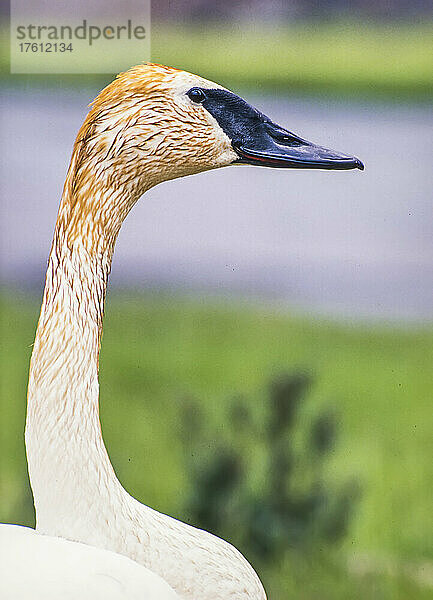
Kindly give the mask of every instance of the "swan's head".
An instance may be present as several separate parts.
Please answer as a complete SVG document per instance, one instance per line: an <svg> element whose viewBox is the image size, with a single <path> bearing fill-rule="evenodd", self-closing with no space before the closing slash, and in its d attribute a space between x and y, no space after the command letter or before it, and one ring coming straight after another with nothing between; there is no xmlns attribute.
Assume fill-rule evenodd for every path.
<svg viewBox="0 0 433 600"><path fill-rule="evenodd" d="M81 133L81 139L88 138L88 145L98 147L97 160L103 159L106 167L110 162L121 163L122 176L146 177L148 184L153 185L161 181L233 164L246 164L282 168L363 169L362 163L356 158L312 144L278 125L238 96L217 84L187 72L154 64L144 64L132 68L119 76L98 95Z"/></svg>

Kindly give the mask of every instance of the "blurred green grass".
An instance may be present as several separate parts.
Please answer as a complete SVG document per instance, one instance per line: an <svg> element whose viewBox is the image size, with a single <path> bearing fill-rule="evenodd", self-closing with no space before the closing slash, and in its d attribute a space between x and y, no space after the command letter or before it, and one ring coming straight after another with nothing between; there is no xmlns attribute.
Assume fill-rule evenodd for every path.
<svg viewBox="0 0 433 600"><path fill-rule="evenodd" d="M413 328L352 326L294 316L250 305L149 294L110 293L108 301L101 358L101 415L105 440L120 480L133 495L155 508L181 518L190 485L180 433L179 409L183 399L194 397L201 401L206 418L224 438L228 404L238 394L249 397L254 415L261 417L263 391L271 375L300 367L316 373L316 383L301 415L301 428L321 406L334 407L339 415L339 439L325 471L331 485L355 477L359 482L363 493L344 543L338 551L338 557L377 556L403 561L427 561L433 558L431 543L431 491L433 484L431 457L433 452L431 394L433 387L433 328ZM32 524L32 504L26 474L23 434L28 363L39 307L38 299L4 291L0 296L1 334L1 369L0 520ZM345 569L331 561L332 551L324 547L319 562L286 563L278 574L271 570L263 576L276 597L285 597L284 590L297 590L298 598L428 598L427 592L409 579L378 573L354 582ZM245 453L254 452L255 440L241 439Z"/></svg>
<svg viewBox="0 0 433 600"><path fill-rule="evenodd" d="M384 97L395 101L409 99L425 99L431 97L433 90L433 23L406 24L402 23L367 24L362 22L341 22L291 26L270 26L262 23L252 26L234 24L216 25L207 24L183 26L153 23L152 28L152 61L192 71L232 88L248 88L261 92L268 91L288 94L311 93L323 93L344 96L359 96ZM60 85L105 85L112 77L82 75L58 76L29 76L9 75L7 27L3 24L0 71L9 84ZM146 57L137 56L137 64ZM125 64L125 69L132 65Z"/></svg>
<svg viewBox="0 0 433 600"><path fill-rule="evenodd" d="M254 27L240 28L235 25L209 29L205 27L192 29L152 27L152 53L155 60L181 67L228 85L287 92L317 92L378 95L386 95L397 99L401 96L416 96L433 91L433 49L431 25L412 26L385 24L374 26L361 23L343 23L334 24L314 24L295 27L272 27L259 23Z"/></svg>

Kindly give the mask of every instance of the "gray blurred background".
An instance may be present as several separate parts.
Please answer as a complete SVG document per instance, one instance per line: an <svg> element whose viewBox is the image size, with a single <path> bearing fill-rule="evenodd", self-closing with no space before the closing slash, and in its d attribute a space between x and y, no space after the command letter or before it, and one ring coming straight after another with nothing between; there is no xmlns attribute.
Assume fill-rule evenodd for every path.
<svg viewBox="0 0 433 600"><path fill-rule="evenodd" d="M387 105L332 99L271 97L245 93L248 100L283 126L315 142L359 156L365 163L365 173L275 171L237 167L167 183L146 194L125 224L118 243L111 280L113 285L163 286L238 293L281 300L288 304L334 315L397 317L420 319L433 317L433 221L431 217L431 136L433 116L429 106ZM86 113L86 105L98 89L52 91L37 88L31 96L11 88L2 95L2 165L1 276L4 282L27 287L41 282L62 187L74 137Z"/></svg>

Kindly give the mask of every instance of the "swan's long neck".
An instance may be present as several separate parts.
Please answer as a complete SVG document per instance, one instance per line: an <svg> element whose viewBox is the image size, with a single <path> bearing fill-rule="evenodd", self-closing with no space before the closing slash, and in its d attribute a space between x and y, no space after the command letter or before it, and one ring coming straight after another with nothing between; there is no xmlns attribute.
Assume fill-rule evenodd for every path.
<svg viewBox="0 0 433 600"><path fill-rule="evenodd" d="M100 505L108 506L124 493L116 478L102 439L98 403L98 362L105 293L115 241L123 219L134 200L134 194L124 187L113 187L105 177L99 177L98 184L90 188L85 181L77 188L77 174L73 158L60 208L47 270L45 291L30 366L26 431L26 444L30 479L34 496L38 530L71 538L81 518L90 522L90 512L96 519L108 517L100 509Z"/></svg>
<svg viewBox="0 0 433 600"><path fill-rule="evenodd" d="M155 170L146 169L146 177L136 181L131 173L133 161L126 146L123 165L116 164L119 154L110 157L110 151L125 140L107 118L96 132L86 122L78 135L65 186L49 259L44 296L30 367L26 429L26 446L30 479L34 497L38 530L44 533L87 543L125 554L160 575L186 600L211 600L229 598L236 600L265 600L264 590L256 574L241 554L229 544L209 534L154 511L131 498L117 480L102 439L98 403L98 361L105 293L115 242L123 220L138 197L159 180ZM187 171L180 169L173 176L185 175ZM97 118L101 112L94 108Z"/></svg>

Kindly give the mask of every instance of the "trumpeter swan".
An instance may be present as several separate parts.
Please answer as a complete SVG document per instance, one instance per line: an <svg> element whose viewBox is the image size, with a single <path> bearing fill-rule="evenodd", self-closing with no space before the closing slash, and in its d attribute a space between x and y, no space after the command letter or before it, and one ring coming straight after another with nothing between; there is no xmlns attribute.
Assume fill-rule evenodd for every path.
<svg viewBox="0 0 433 600"><path fill-rule="evenodd" d="M258 576L240 552L227 542L140 504L125 491L116 477L102 439L99 417L98 360L105 293L116 239L123 221L141 195L156 184L167 180L233 164L248 164L282 168L363 169L359 159L317 146L278 126L235 94L216 84L186 72L154 64L143 64L121 74L99 94L77 136L64 188L47 269L46 284L30 367L26 429L26 450L39 532L84 543L125 555L159 575L184 599L205 600L264 600L266 596Z"/></svg>

